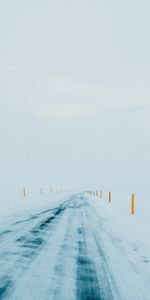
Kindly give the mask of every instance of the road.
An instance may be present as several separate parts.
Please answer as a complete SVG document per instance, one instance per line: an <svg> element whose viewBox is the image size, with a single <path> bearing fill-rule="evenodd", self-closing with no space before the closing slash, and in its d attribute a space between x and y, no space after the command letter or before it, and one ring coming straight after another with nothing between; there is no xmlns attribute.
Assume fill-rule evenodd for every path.
<svg viewBox="0 0 150 300"><path fill-rule="evenodd" d="M102 230L100 221L90 204L85 194L82 193L71 196L57 207L50 207L47 209L31 215L25 218L17 217L15 221L8 225L0 231L0 299L23 300L62 300L107 300L120 299L112 276L108 266L104 251L100 232Z"/></svg>

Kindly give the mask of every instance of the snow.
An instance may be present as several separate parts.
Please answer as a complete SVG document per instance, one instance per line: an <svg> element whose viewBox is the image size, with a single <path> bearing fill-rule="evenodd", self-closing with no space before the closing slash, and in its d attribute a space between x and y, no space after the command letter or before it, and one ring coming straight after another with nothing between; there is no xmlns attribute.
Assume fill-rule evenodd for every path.
<svg viewBox="0 0 150 300"><path fill-rule="evenodd" d="M16 215L16 214L27 213L38 208L41 209L46 206L53 205L57 205L57 202L60 202L64 200L70 193L59 188L57 193L57 188L53 188L51 192L51 188L42 188L42 195L41 193L41 189L39 188L35 189L34 187L32 190L32 187L26 188L26 195L24 198L23 193L23 187L21 188L9 190L6 194L6 192L0 193L0 217Z"/></svg>
<svg viewBox="0 0 150 300"><path fill-rule="evenodd" d="M115 193L113 194L111 204L108 200L108 193L104 193L103 198L97 197L89 197L90 203L95 210L103 224L101 232L101 236L103 243L109 266L111 269L121 296L121 299L141 300L148 300L150 296L150 240L149 236L150 220L149 216L150 214L150 203L149 199L144 199L139 196L135 195L135 216L131 215L131 195L123 195Z"/></svg>
<svg viewBox="0 0 150 300"><path fill-rule="evenodd" d="M6 200L0 210L1 218L0 224L1 230L1 242L0 253L1 257L0 266L0 291L9 286L11 291L11 283L15 288L10 298L8 293L5 298L16 300L21 298L26 300L31 299L55 299L53 295L57 295L57 299L68 299L79 300L84 299L85 295L99 295L99 290L98 285L100 285L101 295L102 299L109 300L149 300L150 290L150 241L149 236L150 220L149 216L150 210L150 203L148 198L143 199L140 195L135 195L135 216L131 215L131 195L112 193L112 200L109 204L108 197L108 192L104 192L102 199L84 192L74 194L67 192L60 193L44 189L41 196L40 189L30 194L28 193L25 198L20 195L14 198L10 205ZM42 242L42 246L35 244L37 239ZM46 224L45 230L41 230L41 225ZM34 235L35 229L37 233Z"/></svg>

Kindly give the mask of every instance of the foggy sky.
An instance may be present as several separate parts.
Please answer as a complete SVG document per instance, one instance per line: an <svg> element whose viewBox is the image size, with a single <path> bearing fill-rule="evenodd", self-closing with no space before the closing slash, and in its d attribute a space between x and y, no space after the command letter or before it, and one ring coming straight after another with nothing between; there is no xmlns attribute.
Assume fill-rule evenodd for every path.
<svg viewBox="0 0 150 300"><path fill-rule="evenodd" d="M0 125L0 188L3 193L14 187L19 188L24 185L45 186L55 185L69 188L90 189L88 188L109 189L120 192L138 192L149 195L150 139L150 44L149 36L150 20L149 16L150 4L148 0L139 1L131 0L124 1L116 0L103 1L99 0L90 1L86 0L57 0L53 1L43 0L8 0L0 2Z"/></svg>

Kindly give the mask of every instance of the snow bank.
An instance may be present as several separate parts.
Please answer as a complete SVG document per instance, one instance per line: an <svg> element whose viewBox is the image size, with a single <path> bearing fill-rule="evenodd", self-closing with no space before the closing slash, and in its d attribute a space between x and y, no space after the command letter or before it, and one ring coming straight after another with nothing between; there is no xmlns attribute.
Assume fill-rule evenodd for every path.
<svg viewBox="0 0 150 300"><path fill-rule="evenodd" d="M0 217L11 215L18 214L41 208L48 207L46 206L52 205L56 206L58 201L58 203L59 203L65 199L69 194L69 192L61 192L60 189L58 193L56 189L51 192L50 188L42 188L42 195L40 188L38 189L33 189L29 187L30 188L26 188L26 195L24 198L23 193L23 188L18 189L16 190L12 189L4 192L0 191Z"/></svg>
<svg viewBox="0 0 150 300"><path fill-rule="evenodd" d="M99 216L99 220L101 220L101 235L104 247L105 254L106 256L114 278L116 279L120 294L122 299L135 300L149 300L150 290L150 241L149 237L150 219L150 200L142 198L138 195L135 195L135 216L131 215L131 195L128 194L124 195L112 193L112 202L109 204L108 197L108 193L104 193L103 198L92 196L88 196L90 203Z"/></svg>

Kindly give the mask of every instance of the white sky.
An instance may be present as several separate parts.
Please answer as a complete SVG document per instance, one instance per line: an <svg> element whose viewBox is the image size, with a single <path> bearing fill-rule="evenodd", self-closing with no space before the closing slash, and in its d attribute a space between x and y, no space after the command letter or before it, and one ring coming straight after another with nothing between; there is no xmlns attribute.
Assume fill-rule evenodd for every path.
<svg viewBox="0 0 150 300"><path fill-rule="evenodd" d="M108 188L116 191L139 192L149 194L150 146L150 43L149 35L150 23L149 13L150 9L150 2L146 0L139 1L131 0L122 1L118 0L79 0L50 0L6 0L0 2L0 139L0 171L1 179L0 188L5 192L8 187L27 185L43 186L55 185L73 188Z"/></svg>

